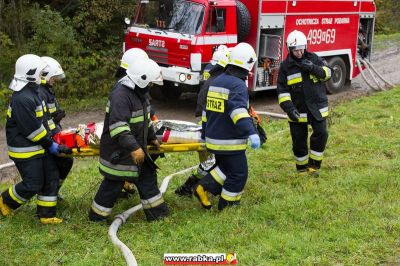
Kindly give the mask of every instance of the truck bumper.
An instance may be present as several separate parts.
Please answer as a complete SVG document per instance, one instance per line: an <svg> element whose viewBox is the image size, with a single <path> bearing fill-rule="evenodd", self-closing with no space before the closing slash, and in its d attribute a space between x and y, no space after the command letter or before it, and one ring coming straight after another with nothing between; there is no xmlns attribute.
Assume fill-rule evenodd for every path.
<svg viewBox="0 0 400 266"><path fill-rule="evenodd" d="M199 72L193 72L189 69L180 67L161 67L161 69L162 75L164 80L169 81L176 83L191 85L199 85L201 76Z"/></svg>

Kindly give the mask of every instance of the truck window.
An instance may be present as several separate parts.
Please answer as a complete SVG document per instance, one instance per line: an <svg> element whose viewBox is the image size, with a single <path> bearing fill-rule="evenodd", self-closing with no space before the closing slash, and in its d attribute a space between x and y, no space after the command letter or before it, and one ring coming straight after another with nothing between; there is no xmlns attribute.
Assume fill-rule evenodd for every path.
<svg viewBox="0 0 400 266"><path fill-rule="evenodd" d="M208 16L206 31L210 33L212 33L225 32L226 16L226 9L224 8L211 8L209 12L209 18Z"/></svg>
<svg viewBox="0 0 400 266"><path fill-rule="evenodd" d="M191 34L199 34L201 30L204 17L204 11L205 7L203 5L188 1L180 0L175 0L173 9L173 15L168 24L167 30L170 30L182 33Z"/></svg>
<svg viewBox="0 0 400 266"><path fill-rule="evenodd" d="M133 23L138 26L147 26L151 28L158 28L186 34L197 34L201 31L203 23L205 8L203 5L185 0L151 0L147 3L144 3L137 20Z"/></svg>

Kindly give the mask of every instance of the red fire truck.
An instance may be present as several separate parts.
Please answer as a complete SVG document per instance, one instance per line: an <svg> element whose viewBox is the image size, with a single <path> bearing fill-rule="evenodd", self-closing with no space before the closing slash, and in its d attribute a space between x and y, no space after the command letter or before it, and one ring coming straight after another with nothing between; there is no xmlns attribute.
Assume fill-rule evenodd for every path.
<svg viewBox="0 0 400 266"><path fill-rule="evenodd" d="M325 58L334 71L332 79L326 84L328 91L332 93L341 90L347 82L360 73L355 64L358 57L368 58L371 52L376 8L373 0L156 0L140 0L133 19L127 28L124 44L124 50L134 47L142 48L161 66L164 79L164 89L152 90L156 97L176 98L184 91L197 91L202 80L202 71L211 58L214 50L221 44L231 47L240 42L248 42L254 47L259 59L249 77L249 91L267 90L276 88L277 74L280 62L287 56L285 40L290 32L296 29L302 31L308 38L308 49Z"/></svg>

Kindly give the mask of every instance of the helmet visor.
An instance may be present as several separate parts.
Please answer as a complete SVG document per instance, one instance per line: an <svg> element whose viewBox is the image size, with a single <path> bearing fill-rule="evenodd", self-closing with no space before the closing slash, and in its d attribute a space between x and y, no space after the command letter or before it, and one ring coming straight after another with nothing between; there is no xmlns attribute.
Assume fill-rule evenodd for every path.
<svg viewBox="0 0 400 266"><path fill-rule="evenodd" d="M295 46L290 46L289 49L291 50L295 50L306 49L306 45L297 45Z"/></svg>

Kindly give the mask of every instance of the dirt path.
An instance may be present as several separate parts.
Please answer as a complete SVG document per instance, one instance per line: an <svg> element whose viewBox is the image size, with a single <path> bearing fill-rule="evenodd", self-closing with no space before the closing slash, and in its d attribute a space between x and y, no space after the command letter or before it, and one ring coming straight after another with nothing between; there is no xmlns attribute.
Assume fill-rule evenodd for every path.
<svg viewBox="0 0 400 266"><path fill-rule="evenodd" d="M196 94L183 94L179 101L167 103L155 101L153 103L153 107L156 111L159 119L175 119L195 122L196 120L193 115L196 102ZM400 84L400 68L397 66L400 61L400 47L397 45L392 45L383 51L375 53L372 58L372 63L385 78L394 84ZM343 92L329 96L330 103L337 103L371 93L372 92L360 75L353 80L351 88ZM266 111L282 113L282 111L277 103L276 91L259 92L250 102L258 111ZM104 117L104 109L99 110L94 110L89 112L68 114L66 118L62 121L64 128L75 127L81 123L85 123L102 121ZM3 127L0 131L0 165L10 161L7 154L6 149L5 131ZM10 174L16 170L8 170L8 172L0 172L0 178Z"/></svg>

